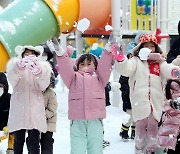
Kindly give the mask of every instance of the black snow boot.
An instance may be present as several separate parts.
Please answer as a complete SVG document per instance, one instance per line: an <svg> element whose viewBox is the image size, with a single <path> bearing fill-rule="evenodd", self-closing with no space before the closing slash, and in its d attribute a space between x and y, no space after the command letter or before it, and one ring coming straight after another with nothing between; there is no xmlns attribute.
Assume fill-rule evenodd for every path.
<svg viewBox="0 0 180 154"><path fill-rule="evenodd" d="M131 139L133 139L134 141L135 135L135 126L131 126Z"/></svg>
<svg viewBox="0 0 180 154"><path fill-rule="evenodd" d="M128 141L129 137L128 133L129 127L126 126L122 124L121 131L119 135L120 135L123 141Z"/></svg>
<svg viewBox="0 0 180 154"><path fill-rule="evenodd" d="M110 146L110 142L108 141L103 140L103 148L108 147L106 146Z"/></svg>

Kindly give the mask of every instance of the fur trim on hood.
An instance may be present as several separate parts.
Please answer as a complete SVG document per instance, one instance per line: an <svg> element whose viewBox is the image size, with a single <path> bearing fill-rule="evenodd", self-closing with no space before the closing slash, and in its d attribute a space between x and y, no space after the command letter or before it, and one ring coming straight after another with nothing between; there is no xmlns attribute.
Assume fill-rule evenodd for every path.
<svg viewBox="0 0 180 154"><path fill-rule="evenodd" d="M41 56L44 50L45 49L41 46L35 46L29 45L21 46L19 45L15 47L15 53L19 56L17 57L22 57L22 53L26 50L24 49L28 49L36 52L37 54L38 52L38 56Z"/></svg>
<svg viewBox="0 0 180 154"><path fill-rule="evenodd" d="M78 66L77 67L78 64L80 59L81 59L82 56L84 56L84 58L86 59L88 55L92 55L95 59L97 61L97 65L98 65L99 60L97 56L91 53L85 53L80 55L76 60L75 62L74 68L77 71L78 70L77 68L78 68ZM86 57L86 58L85 58Z"/></svg>

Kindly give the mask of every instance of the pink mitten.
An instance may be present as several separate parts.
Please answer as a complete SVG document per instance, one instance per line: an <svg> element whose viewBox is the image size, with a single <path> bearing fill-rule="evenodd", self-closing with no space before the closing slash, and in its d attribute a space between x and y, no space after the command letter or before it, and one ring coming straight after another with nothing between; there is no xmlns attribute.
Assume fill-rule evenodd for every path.
<svg viewBox="0 0 180 154"><path fill-rule="evenodd" d="M70 56L73 54L74 50L74 48L72 46L68 45L66 49L67 54Z"/></svg>
<svg viewBox="0 0 180 154"><path fill-rule="evenodd" d="M150 53L148 56L147 60L151 60L160 62L165 60L163 56L162 58L162 55L159 53Z"/></svg>
<svg viewBox="0 0 180 154"><path fill-rule="evenodd" d="M18 67L21 69L25 69L25 68L28 63L28 61L26 57L24 58L22 58L18 63Z"/></svg>
<svg viewBox="0 0 180 154"><path fill-rule="evenodd" d="M172 77L176 79L180 79L180 69L173 69L171 73Z"/></svg>
<svg viewBox="0 0 180 154"><path fill-rule="evenodd" d="M29 68L34 75L39 75L42 71L41 67L37 61L33 61L35 62L32 62L31 66L29 66Z"/></svg>
<svg viewBox="0 0 180 154"><path fill-rule="evenodd" d="M125 58L124 51L124 46L123 45L119 46L118 47L117 43L115 48L113 48L114 57L118 62L122 62Z"/></svg>

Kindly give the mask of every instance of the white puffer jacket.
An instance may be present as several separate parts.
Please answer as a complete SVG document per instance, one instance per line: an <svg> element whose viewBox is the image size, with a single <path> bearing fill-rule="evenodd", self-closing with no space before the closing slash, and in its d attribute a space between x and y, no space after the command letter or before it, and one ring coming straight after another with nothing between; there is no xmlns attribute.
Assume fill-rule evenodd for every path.
<svg viewBox="0 0 180 154"><path fill-rule="evenodd" d="M137 57L135 56L130 59L126 59L122 62L116 62L115 65L115 69L122 75L129 77L130 92L130 96L132 108L133 117L135 121L144 119L150 115L151 111L157 121L159 121L161 117L162 109L162 107L164 100L163 84L166 79L170 79L173 78L171 74L173 69L177 69L179 68L171 64L168 64L164 61L158 64L157 69L156 71L156 65L150 72L150 68L147 61L142 61ZM153 71L154 73L151 72Z"/></svg>

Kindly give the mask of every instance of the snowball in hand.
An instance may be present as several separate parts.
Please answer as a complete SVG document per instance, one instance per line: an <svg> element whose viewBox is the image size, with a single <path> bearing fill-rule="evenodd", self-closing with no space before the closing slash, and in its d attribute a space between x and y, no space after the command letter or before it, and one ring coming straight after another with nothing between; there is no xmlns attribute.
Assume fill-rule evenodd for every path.
<svg viewBox="0 0 180 154"><path fill-rule="evenodd" d="M87 30L90 25L90 21L86 18L81 19L78 23L77 28L77 30L78 30L82 32L82 33L86 30Z"/></svg>
<svg viewBox="0 0 180 154"><path fill-rule="evenodd" d="M142 48L141 50L140 48L139 55L140 59L143 60L147 60L148 56L151 52L152 51L148 48Z"/></svg>

